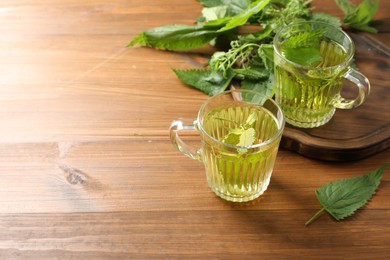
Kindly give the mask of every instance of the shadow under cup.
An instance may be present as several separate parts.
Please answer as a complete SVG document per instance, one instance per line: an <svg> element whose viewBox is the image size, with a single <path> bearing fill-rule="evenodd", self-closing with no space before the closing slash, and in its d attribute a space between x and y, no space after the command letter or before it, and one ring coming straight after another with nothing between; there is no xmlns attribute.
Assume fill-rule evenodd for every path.
<svg viewBox="0 0 390 260"><path fill-rule="evenodd" d="M172 143L184 154L204 163L208 184L212 191L222 198L234 202L243 202L252 200L263 194L269 184L285 122L282 111L278 105L271 99L253 91L239 90L231 90L215 96L206 101L200 109L196 120L180 119L173 121L170 130ZM184 130L197 130L201 137L201 148L197 149L187 144L180 138L179 133Z"/></svg>

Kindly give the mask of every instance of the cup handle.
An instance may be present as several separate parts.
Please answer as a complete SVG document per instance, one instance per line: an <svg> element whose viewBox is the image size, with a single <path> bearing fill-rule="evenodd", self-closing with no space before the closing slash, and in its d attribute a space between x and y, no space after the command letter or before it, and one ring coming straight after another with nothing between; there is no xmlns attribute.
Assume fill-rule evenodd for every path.
<svg viewBox="0 0 390 260"><path fill-rule="evenodd" d="M351 109L359 106L363 103L370 92L370 84L368 79L363 74L352 68L349 68L348 72L343 77L355 84L358 88L358 96L354 99L348 99L341 97L340 98L335 104L336 109L337 108L344 109Z"/></svg>
<svg viewBox="0 0 390 260"><path fill-rule="evenodd" d="M187 156L193 159L201 161L200 150L184 142L180 137L180 132L183 131L191 131L196 130L196 120L192 119L182 118L180 118L173 121L169 129L170 131L170 138L173 145L175 147L182 153Z"/></svg>

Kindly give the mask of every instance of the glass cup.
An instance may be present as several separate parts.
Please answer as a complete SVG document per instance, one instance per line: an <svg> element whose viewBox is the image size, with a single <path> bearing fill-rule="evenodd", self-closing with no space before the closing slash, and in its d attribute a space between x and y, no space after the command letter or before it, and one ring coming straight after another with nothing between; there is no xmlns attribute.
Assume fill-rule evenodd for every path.
<svg viewBox="0 0 390 260"><path fill-rule="evenodd" d="M362 104L370 92L370 83L364 75L350 66L353 59L355 49L354 44L350 37L340 29L328 24L320 22L297 22L284 27L275 35L273 44L274 50L275 75L276 85L275 100L281 107L285 116L285 120L292 125L304 128L311 128L320 126L328 122L334 115L336 108L345 109L352 109ZM357 97L353 99L342 98L341 92L344 84L344 79L351 81L358 91ZM301 38L301 43L296 39Z"/></svg>
<svg viewBox="0 0 390 260"><path fill-rule="evenodd" d="M209 98L200 108L197 119L178 119L173 121L170 127L170 137L173 144L180 152L189 157L200 161L204 164L208 183L212 191L222 198L234 202L244 202L252 200L260 196L268 188L285 122L282 110L273 100L256 92L245 90L230 90ZM180 134L190 130L197 130L201 138L201 148L199 149L187 143L181 139Z"/></svg>

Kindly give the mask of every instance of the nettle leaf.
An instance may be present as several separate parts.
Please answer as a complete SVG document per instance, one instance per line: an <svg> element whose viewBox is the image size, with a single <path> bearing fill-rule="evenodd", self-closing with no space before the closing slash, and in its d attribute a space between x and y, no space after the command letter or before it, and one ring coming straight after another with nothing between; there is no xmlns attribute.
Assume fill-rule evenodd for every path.
<svg viewBox="0 0 390 260"><path fill-rule="evenodd" d="M363 31L371 33L377 33L377 30L369 25L369 24L373 19L379 7L379 0L365 0L356 6L348 0L336 0L336 2L345 14L344 21L345 24L357 30Z"/></svg>
<svg viewBox="0 0 390 260"><path fill-rule="evenodd" d="M349 0L335 0L336 3L340 8L346 15L352 13L356 10L356 6Z"/></svg>
<svg viewBox="0 0 390 260"><path fill-rule="evenodd" d="M229 131L226 135L222 140L224 143L233 145L238 146L237 149L238 153L241 155L247 152L247 148L251 146L255 143L256 139L256 132L254 128L253 129L253 125L257 119L257 115L258 116L256 112L252 112L247 118L245 124L241 124L237 127L232 129L229 129ZM226 120L221 118L220 118L222 120Z"/></svg>
<svg viewBox="0 0 390 260"><path fill-rule="evenodd" d="M226 17L227 11L227 6L218 6L214 7L210 7L204 8L202 10L202 15L205 19L206 21L217 20L217 19Z"/></svg>
<svg viewBox="0 0 390 260"><path fill-rule="evenodd" d="M311 47L307 47L309 48L286 48L283 52L283 54L288 60L301 65L303 66L314 67L321 63L323 59L323 58L319 49Z"/></svg>
<svg viewBox="0 0 390 260"><path fill-rule="evenodd" d="M222 141L227 144L236 145L239 143L240 139L240 134L242 133L234 133L230 132L232 133L227 134Z"/></svg>
<svg viewBox="0 0 390 260"><path fill-rule="evenodd" d="M249 67L246 68L232 69L233 70L235 74L235 78L241 79L242 80L246 79L253 80L259 80L268 78L269 74L266 70L263 69L263 70L258 69Z"/></svg>
<svg viewBox="0 0 390 260"><path fill-rule="evenodd" d="M258 54L262 61L264 65L269 71L273 71L274 65L274 54L273 45L271 44L263 44L259 47L258 52Z"/></svg>
<svg viewBox="0 0 390 260"><path fill-rule="evenodd" d="M271 28L274 33L280 30L280 28L290 23L297 21L301 21L305 20L310 17L311 12L312 14L312 9L310 5L311 0L307 1L303 0L272 0L270 5L267 6L264 11L265 15L260 22L263 26Z"/></svg>
<svg viewBox="0 0 390 260"><path fill-rule="evenodd" d="M252 112L248 117L245 123L245 126L249 126L248 127L253 125L257 119L258 115L256 112Z"/></svg>
<svg viewBox="0 0 390 260"><path fill-rule="evenodd" d="M364 206L372 197L375 194L385 170L387 167L387 163L385 165L366 175L336 181L321 187L316 190L316 195L323 208L319 211L311 218L306 223L306 225L310 223L324 211L326 211L338 221L350 216L353 215L356 210Z"/></svg>
<svg viewBox="0 0 390 260"><path fill-rule="evenodd" d="M283 42L283 47L286 48L294 48L311 47L316 46L319 44L321 36L325 33L325 30L312 30L314 31L302 32L292 35L287 39Z"/></svg>
<svg viewBox="0 0 390 260"><path fill-rule="evenodd" d="M251 80L247 79L242 81L241 86L242 89L248 90L252 90L262 94L263 95L268 97L272 97L274 95L275 89L274 90L275 83L274 74L272 73L270 74L269 74L268 78L261 80ZM245 93L243 97L244 100L248 102L262 104L264 100L255 100L260 96L249 93Z"/></svg>
<svg viewBox="0 0 390 260"><path fill-rule="evenodd" d="M262 30L256 31L256 32L244 35L238 35L238 38L240 42L254 43L258 43L267 40L272 41L273 36L273 32L271 27L267 26Z"/></svg>
<svg viewBox="0 0 390 260"><path fill-rule="evenodd" d="M179 79L186 84L191 86L202 91L211 96L218 94L224 91L229 85L234 75L233 73L227 73L227 77L224 77L222 72L220 72L204 69L197 69L181 70L175 69L173 70Z"/></svg>
<svg viewBox="0 0 390 260"><path fill-rule="evenodd" d="M249 129L244 129L239 137L239 144L238 142L237 146L245 147L249 147L253 145L256 139L256 131L252 128L247 128ZM237 149L240 154L243 154L247 152L247 148L239 148Z"/></svg>
<svg viewBox="0 0 390 260"><path fill-rule="evenodd" d="M236 15L240 13L246 9L250 4L252 0L201 0L199 1L203 6L207 7L211 7L226 6L228 9L228 14L232 16Z"/></svg>
<svg viewBox="0 0 390 260"><path fill-rule="evenodd" d="M231 18L225 26L218 30L218 32L222 32L225 31L230 30L239 26L245 25L250 18L254 15L260 12L265 6L269 4L270 0L257 0L251 4L243 11L236 15Z"/></svg>
<svg viewBox="0 0 390 260"><path fill-rule="evenodd" d="M254 129L253 128L249 128L244 130L243 130L240 136L238 146L242 146L245 147L253 145L253 144L255 140L255 133L256 133Z"/></svg>
<svg viewBox="0 0 390 260"><path fill-rule="evenodd" d="M372 33L377 33L377 29L374 28L369 25L371 21L372 21L379 7L379 0L365 0L357 7L356 11L352 13L345 16L344 21L345 24L357 30Z"/></svg>
<svg viewBox="0 0 390 260"><path fill-rule="evenodd" d="M200 3L204 6L209 7L213 7L221 5L224 5L224 0L199 0Z"/></svg>
<svg viewBox="0 0 390 260"><path fill-rule="evenodd" d="M202 47L207 44L217 36L220 34L216 30L222 26L223 26L224 22L220 20L220 24L214 23L216 24L200 25L193 26L185 25L171 25L159 27L154 28L146 31L140 34L133 39L128 46L129 47L137 45L152 47L157 49L170 50L187 50L194 49Z"/></svg>
<svg viewBox="0 0 390 260"><path fill-rule="evenodd" d="M336 27L341 27L342 24L339 18L335 16L325 13L313 13L310 20L315 21L324 22L332 25Z"/></svg>

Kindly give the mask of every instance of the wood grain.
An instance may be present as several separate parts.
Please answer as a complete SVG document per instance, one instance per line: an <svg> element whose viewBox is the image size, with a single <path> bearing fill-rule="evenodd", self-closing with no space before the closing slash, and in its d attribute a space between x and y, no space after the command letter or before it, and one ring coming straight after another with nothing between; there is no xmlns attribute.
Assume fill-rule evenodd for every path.
<svg viewBox="0 0 390 260"><path fill-rule="evenodd" d="M224 201L216 197L207 186L203 165L180 154L170 143L168 129L171 121L179 117L194 118L201 104L208 98L205 94L183 85L170 69L196 67L198 56L193 54L165 52L142 48L125 47L135 35L149 28L175 23L190 24L200 15L201 7L197 1L119 0L54 1L13 0L0 2L0 259L233 259L385 259L390 253L390 207L390 175L386 172L376 196L352 217L339 223L325 214L307 228L303 223L320 208L314 192L316 188L335 180L365 174L390 161L389 148L362 160L347 162L328 162L310 159L282 148L279 152L270 186L262 197L250 203L237 204ZM327 0L318 5L318 10L339 14L333 1ZM390 5L382 0L377 19L388 19ZM384 31L374 38L388 44L389 32ZM195 134L187 138L196 142Z"/></svg>

